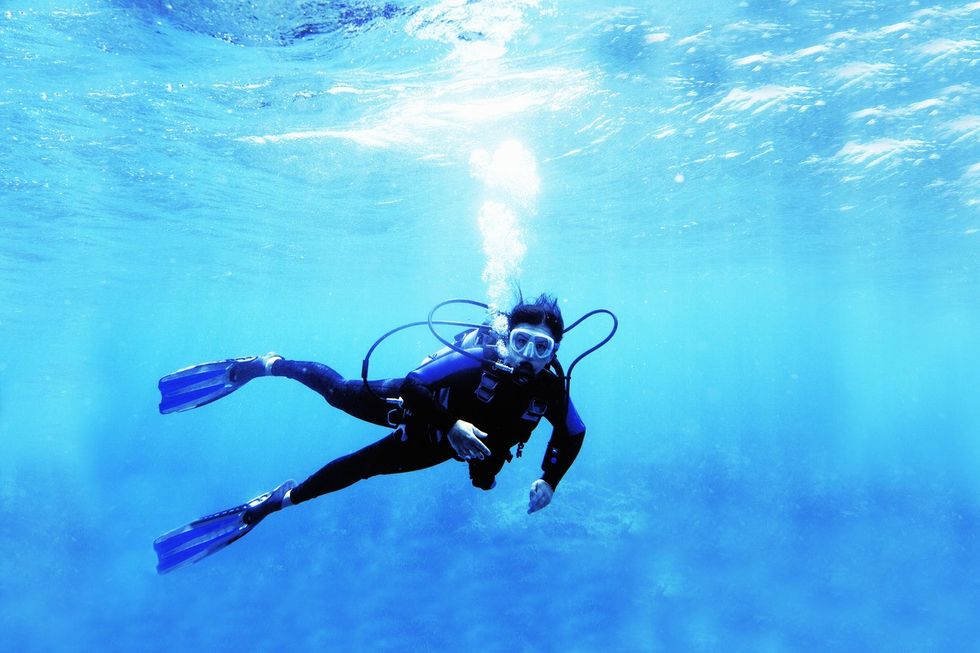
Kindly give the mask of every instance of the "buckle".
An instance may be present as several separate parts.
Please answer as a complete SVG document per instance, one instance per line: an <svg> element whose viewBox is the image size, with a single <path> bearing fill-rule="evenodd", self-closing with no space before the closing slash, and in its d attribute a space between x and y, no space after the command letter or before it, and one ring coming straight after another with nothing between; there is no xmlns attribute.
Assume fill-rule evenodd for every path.
<svg viewBox="0 0 980 653"><path fill-rule="evenodd" d="M486 372L482 372L480 383L475 392L476 397L485 403L489 403L493 398L495 391L499 384L499 380L492 377Z"/></svg>

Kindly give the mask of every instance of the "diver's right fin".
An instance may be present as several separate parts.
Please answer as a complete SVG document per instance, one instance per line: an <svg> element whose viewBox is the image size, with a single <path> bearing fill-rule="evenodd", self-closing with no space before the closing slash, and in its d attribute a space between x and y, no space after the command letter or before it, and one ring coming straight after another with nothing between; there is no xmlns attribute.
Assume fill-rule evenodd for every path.
<svg viewBox="0 0 980 653"><path fill-rule="evenodd" d="M154 549L158 557L157 572L161 575L196 562L219 551L244 536L267 515L282 508L283 500L287 492L296 486L293 480L288 480L273 490L258 496L246 503L199 519L162 535L154 541Z"/></svg>
<svg viewBox="0 0 980 653"><path fill-rule="evenodd" d="M242 515L248 508L248 503L201 518L161 536L154 541L154 549L158 556L157 573L163 574L193 563L222 549L248 533L252 526L243 522Z"/></svg>
<svg viewBox="0 0 980 653"><path fill-rule="evenodd" d="M205 405L229 394L243 385L245 380L232 379L231 374L237 364L254 361L258 358L253 356L205 363L184 368L161 378L158 384L161 395L159 410L161 414L185 411Z"/></svg>

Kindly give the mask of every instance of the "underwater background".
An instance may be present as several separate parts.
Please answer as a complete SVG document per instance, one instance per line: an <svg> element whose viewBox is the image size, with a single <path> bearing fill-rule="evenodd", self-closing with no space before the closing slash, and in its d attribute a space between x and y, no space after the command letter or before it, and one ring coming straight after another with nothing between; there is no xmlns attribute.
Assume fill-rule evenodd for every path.
<svg viewBox="0 0 980 653"><path fill-rule="evenodd" d="M976 617L980 604L980 309L980 2L756 0L688 3L515 0L393 2L77 0L54 1L0 3L0 650L9 651L880 651L977 651ZM236 504L377 439L386 432L343 415L294 381L264 378L213 405L178 415L158 415L156 379L190 363L276 351L289 358L323 361L354 378L374 338L453 296L509 305L515 283L527 294L555 293L569 321L598 306L617 312L617 337L576 368L571 392L589 431L582 452L545 511L524 514L550 428L545 424L487 494L471 487L464 466L451 463L408 475L375 478L275 516L226 551L166 576L156 575L153 538L191 519ZM393 336L372 357L372 376L400 376L439 346L424 328ZM569 335L561 350L565 363L606 335L610 321L598 316ZM443 316L479 321L480 311L459 308Z"/></svg>

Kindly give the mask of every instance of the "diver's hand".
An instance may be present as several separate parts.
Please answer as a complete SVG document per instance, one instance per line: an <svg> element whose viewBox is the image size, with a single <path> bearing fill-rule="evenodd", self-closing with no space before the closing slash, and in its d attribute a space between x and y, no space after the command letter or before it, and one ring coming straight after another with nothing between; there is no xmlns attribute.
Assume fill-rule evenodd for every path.
<svg viewBox="0 0 980 653"><path fill-rule="evenodd" d="M528 515L542 509L549 505L553 497L554 490L546 481L539 479L532 483L529 500Z"/></svg>
<svg viewBox="0 0 980 653"><path fill-rule="evenodd" d="M470 423L463 420L457 420L447 435L450 444L456 453L464 460L477 459L481 460L491 455L491 450L480 440L486 437L487 433L482 431Z"/></svg>

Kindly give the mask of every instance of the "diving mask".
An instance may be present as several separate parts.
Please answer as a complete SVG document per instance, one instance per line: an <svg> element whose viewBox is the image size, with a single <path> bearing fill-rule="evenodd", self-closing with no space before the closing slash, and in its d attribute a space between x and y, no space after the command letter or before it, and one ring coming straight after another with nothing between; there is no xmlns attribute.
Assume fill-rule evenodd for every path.
<svg viewBox="0 0 980 653"><path fill-rule="evenodd" d="M535 358L545 360L551 358L557 348L554 338L539 331L518 327L511 330L509 337L509 346L512 351L529 359Z"/></svg>

